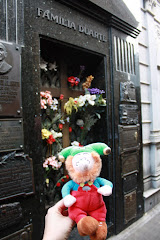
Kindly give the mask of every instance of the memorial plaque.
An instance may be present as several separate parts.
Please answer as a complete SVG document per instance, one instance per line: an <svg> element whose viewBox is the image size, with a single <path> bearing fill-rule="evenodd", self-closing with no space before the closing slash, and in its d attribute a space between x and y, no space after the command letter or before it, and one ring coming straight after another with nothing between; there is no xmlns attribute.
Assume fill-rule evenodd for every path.
<svg viewBox="0 0 160 240"><path fill-rule="evenodd" d="M124 104L120 104L119 109L120 119L120 123L123 124L138 124L138 107L137 105L133 105L129 104L131 105Z"/></svg>
<svg viewBox="0 0 160 240"><path fill-rule="evenodd" d="M3 240L32 240L32 224L30 224L26 226L22 229L14 233L3 238L0 239Z"/></svg>
<svg viewBox="0 0 160 240"><path fill-rule="evenodd" d="M122 172L122 176L123 175L133 172L138 172L139 168L139 163L138 165L139 161L138 162L139 158L139 152L137 151L135 152L125 153L121 155Z"/></svg>
<svg viewBox="0 0 160 240"><path fill-rule="evenodd" d="M22 113L21 109L21 47L18 45L12 43L0 42L0 116L7 116L20 117Z"/></svg>
<svg viewBox="0 0 160 240"><path fill-rule="evenodd" d="M128 81L126 82L121 82L120 85L120 99L121 101L130 102L136 102L136 94L135 87L133 83L134 82Z"/></svg>
<svg viewBox="0 0 160 240"><path fill-rule="evenodd" d="M23 154L17 154L14 152L4 156L0 159L0 200L2 200L22 195L29 195L34 193L33 180L32 162L30 158L27 156Z"/></svg>
<svg viewBox="0 0 160 240"><path fill-rule="evenodd" d="M139 124L135 125L137 126L126 126L120 125L118 126L119 130L119 149L121 154L125 152L126 151L134 150L138 150L139 148Z"/></svg>
<svg viewBox="0 0 160 240"><path fill-rule="evenodd" d="M137 215L137 207L136 194L136 190L130 193L125 195L124 198L124 210L125 218L124 216L125 224L126 224L131 220L135 218Z"/></svg>
<svg viewBox="0 0 160 240"><path fill-rule="evenodd" d="M12 203L0 205L0 230L2 230L16 224L20 222L22 218L22 210L21 206L19 202L14 202L16 203Z"/></svg>
<svg viewBox="0 0 160 240"><path fill-rule="evenodd" d="M0 152L16 150L19 150L23 148L23 124L22 119L2 119L4 120L0 120Z"/></svg>
<svg viewBox="0 0 160 240"><path fill-rule="evenodd" d="M136 189L137 187L137 173L133 174L132 174L124 177L123 180L123 192L126 193L127 193Z"/></svg>

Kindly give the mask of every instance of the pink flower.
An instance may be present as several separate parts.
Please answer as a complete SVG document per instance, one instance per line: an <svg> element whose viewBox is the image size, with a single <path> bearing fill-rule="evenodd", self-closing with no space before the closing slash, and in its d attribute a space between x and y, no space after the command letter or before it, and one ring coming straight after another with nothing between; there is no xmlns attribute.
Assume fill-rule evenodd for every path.
<svg viewBox="0 0 160 240"><path fill-rule="evenodd" d="M48 98L47 101L47 103L50 107L52 105L53 101L52 99Z"/></svg>
<svg viewBox="0 0 160 240"><path fill-rule="evenodd" d="M41 99L40 101L41 105L41 109L46 109L47 108L46 105L46 100L45 99Z"/></svg>
<svg viewBox="0 0 160 240"><path fill-rule="evenodd" d="M45 168L48 167L48 161L47 158L43 164L44 169Z"/></svg>
<svg viewBox="0 0 160 240"><path fill-rule="evenodd" d="M45 92L40 92L40 96L43 97L45 96Z"/></svg>

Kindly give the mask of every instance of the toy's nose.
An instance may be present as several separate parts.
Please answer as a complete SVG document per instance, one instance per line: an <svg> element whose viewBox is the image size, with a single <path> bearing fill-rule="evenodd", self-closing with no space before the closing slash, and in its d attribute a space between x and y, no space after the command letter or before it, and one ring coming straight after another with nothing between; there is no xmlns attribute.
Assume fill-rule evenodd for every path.
<svg viewBox="0 0 160 240"><path fill-rule="evenodd" d="M82 161L81 164L81 171L84 171L82 172L89 170L89 166L87 162L88 161Z"/></svg>

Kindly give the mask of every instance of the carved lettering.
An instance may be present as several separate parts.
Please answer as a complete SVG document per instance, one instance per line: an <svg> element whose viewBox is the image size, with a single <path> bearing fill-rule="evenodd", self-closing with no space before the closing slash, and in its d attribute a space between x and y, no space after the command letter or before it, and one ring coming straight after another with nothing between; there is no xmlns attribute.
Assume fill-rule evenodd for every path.
<svg viewBox="0 0 160 240"><path fill-rule="evenodd" d="M26 195L33 194L34 191L33 188L32 163L30 159L26 156L23 154L15 154L15 152L11 155L5 156L1 159L0 170L0 200L8 199L9 198L20 195Z"/></svg>
<svg viewBox="0 0 160 240"><path fill-rule="evenodd" d="M99 40L100 41L105 42L107 41L105 35L101 34L103 33L98 33L98 32L85 26L79 25L76 28L76 24L72 21L68 19L64 18L61 16L55 15L49 10L45 10L45 11L40 8L37 8L37 15L38 17L42 17L43 19L47 19L47 20L55 22L55 23L68 28L71 29L75 30L78 29L78 31L85 34L86 35L90 36Z"/></svg>
<svg viewBox="0 0 160 240"><path fill-rule="evenodd" d="M0 152L19 149L22 149L23 145L23 126L22 121L21 119L15 120L0 120Z"/></svg>

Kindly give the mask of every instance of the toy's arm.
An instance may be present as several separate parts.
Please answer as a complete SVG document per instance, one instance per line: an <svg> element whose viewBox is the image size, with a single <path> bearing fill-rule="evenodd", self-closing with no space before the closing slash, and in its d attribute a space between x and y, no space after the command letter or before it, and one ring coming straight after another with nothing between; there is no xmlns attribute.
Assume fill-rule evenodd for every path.
<svg viewBox="0 0 160 240"><path fill-rule="evenodd" d="M74 182L71 180L65 184L62 189L62 196L64 200L64 204L66 207L70 207L71 206L76 202L76 198L70 194L70 193L73 188Z"/></svg>
<svg viewBox="0 0 160 240"><path fill-rule="evenodd" d="M112 182L109 181L103 178L97 178L97 180L100 186L103 186L99 188L98 188L97 192L103 195L104 196L110 196L112 194L112 190L113 186Z"/></svg>

